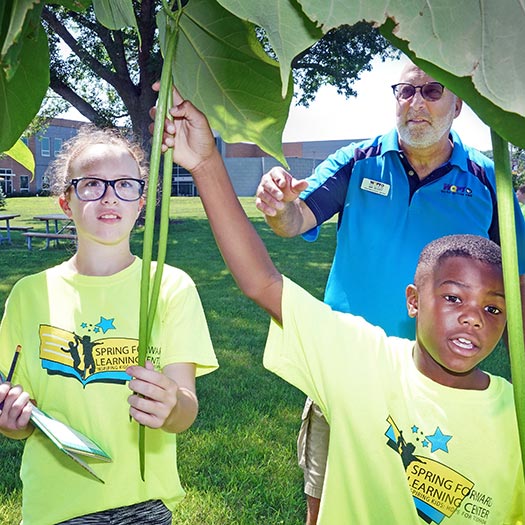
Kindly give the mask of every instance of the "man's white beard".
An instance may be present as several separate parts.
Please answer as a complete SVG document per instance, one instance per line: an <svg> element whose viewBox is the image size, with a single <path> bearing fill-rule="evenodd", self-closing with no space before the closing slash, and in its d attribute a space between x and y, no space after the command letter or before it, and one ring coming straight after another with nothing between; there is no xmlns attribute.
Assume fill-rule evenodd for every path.
<svg viewBox="0 0 525 525"><path fill-rule="evenodd" d="M399 135L402 142L407 145L414 148L421 149L427 148L438 143L444 135L449 133L451 127L455 116L455 108L451 107L449 114L437 119L431 119L431 125L425 125L423 129L411 129L410 125L404 123L397 126Z"/></svg>

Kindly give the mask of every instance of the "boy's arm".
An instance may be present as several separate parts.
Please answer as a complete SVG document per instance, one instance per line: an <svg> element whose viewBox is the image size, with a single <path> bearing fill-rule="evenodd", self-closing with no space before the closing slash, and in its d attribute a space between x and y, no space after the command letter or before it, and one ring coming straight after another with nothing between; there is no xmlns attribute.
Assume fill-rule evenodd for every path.
<svg viewBox="0 0 525 525"><path fill-rule="evenodd" d="M175 106L169 110L174 119L172 123L166 123L164 144L173 148L173 160L190 171L197 187L218 246L226 263L242 292L263 308L278 322L282 322L281 304L283 283L281 274L277 270L270 258L265 246L248 219L235 194L221 156L215 146L215 141L206 117L188 101L184 101L174 89L173 102Z"/></svg>
<svg viewBox="0 0 525 525"><path fill-rule="evenodd" d="M265 246L247 217L236 196L219 152L215 150L214 155L192 172L197 187L217 243L224 259L242 292L265 310L281 324L282 319L281 304L283 283L282 278L270 258Z"/></svg>

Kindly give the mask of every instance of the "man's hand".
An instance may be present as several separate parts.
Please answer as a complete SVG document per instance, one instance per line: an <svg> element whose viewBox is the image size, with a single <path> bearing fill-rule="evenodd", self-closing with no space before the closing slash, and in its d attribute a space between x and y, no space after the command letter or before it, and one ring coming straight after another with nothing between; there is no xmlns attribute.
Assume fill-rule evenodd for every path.
<svg viewBox="0 0 525 525"><path fill-rule="evenodd" d="M286 204L296 200L301 192L305 190L308 186L307 181L296 179L281 167L274 167L262 177L256 192L256 207L265 215L271 217L275 216L284 209Z"/></svg>

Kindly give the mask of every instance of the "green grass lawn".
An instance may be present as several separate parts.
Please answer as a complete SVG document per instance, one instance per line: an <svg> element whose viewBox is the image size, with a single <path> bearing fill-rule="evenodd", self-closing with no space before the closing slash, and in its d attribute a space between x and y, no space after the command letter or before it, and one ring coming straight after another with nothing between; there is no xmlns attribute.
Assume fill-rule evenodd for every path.
<svg viewBox="0 0 525 525"><path fill-rule="evenodd" d="M302 474L296 465L295 442L305 395L262 368L262 354L269 321L268 316L240 294L217 249L198 198L172 198L167 262L188 272L197 284L209 324L211 336L221 366L218 371L197 381L201 412L192 428L179 436L178 470L188 495L173 516L176 525L276 524L297 525L304 523L305 509L302 491ZM328 224L322 231L318 242L309 245L300 239L280 239L268 229L253 203L253 198L243 198L242 204L262 237L279 269L318 297L322 296L334 249L335 222ZM13 245L0 245L0 312L11 287L20 278L58 263L73 255L74 247L67 244L43 250L44 243L35 242L33 251L28 251L24 239L19 232L13 232ZM22 445L0 437L0 524L18 525L20 518L21 485L18 476ZM33 215L58 212L58 206L53 198L8 198L6 211L22 214L14 223L34 226L35 230L43 230L43 224L32 220ZM488 370L508 376L508 360L501 346L485 364ZM132 240L134 253L141 254L142 232L138 229Z"/></svg>

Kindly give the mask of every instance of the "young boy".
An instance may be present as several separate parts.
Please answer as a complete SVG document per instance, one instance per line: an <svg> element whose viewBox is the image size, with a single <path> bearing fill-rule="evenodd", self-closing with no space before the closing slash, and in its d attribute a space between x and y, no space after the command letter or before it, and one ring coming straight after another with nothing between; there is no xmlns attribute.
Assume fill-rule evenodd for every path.
<svg viewBox="0 0 525 525"><path fill-rule="evenodd" d="M331 427L328 465L319 520L319 524L369 524L478 523L499 525L523 523L524 487L511 385L506 380L482 372L477 365L490 354L502 335L506 321L500 250L492 241L474 236L451 236L434 241L422 252L414 284L407 287L408 313L417 319L417 341L393 338L358 317L333 311L282 275L275 268L265 248L240 206L204 115L174 91L173 123L166 122L165 146L174 146L174 160L192 173L221 252L242 291L273 316L264 357L265 366L310 396L322 409Z"/></svg>

